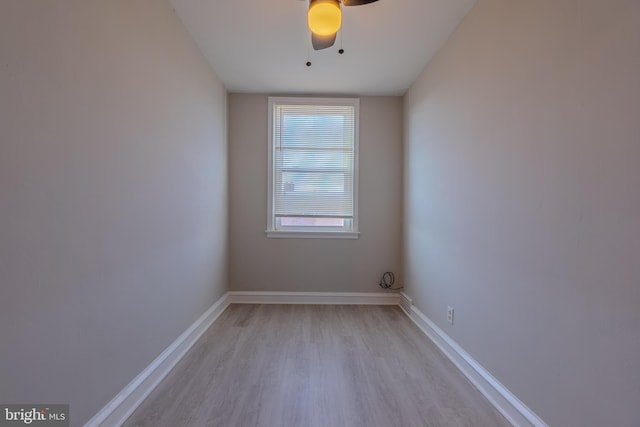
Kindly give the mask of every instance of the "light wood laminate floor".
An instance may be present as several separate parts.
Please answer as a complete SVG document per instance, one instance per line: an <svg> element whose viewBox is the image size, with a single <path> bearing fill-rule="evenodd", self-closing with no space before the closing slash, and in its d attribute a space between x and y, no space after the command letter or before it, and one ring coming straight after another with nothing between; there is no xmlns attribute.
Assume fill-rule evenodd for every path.
<svg viewBox="0 0 640 427"><path fill-rule="evenodd" d="M397 306L268 305L230 305L187 354L129 419L124 426L176 427L181 426L349 427L353 426L374 427L474 426L501 427L509 424Z"/></svg>

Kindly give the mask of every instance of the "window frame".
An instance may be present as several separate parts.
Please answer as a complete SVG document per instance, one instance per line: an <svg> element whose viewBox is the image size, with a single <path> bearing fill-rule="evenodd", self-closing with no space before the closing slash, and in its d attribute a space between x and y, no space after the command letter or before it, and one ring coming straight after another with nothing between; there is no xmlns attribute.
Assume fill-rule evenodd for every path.
<svg viewBox="0 0 640 427"><path fill-rule="evenodd" d="M359 150L359 98L294 97L268 97L268 175L267 186L268 190L267 199L268 204L267 211L267 227L266 234L268 238L318 238L341 239L358 239L360 234L358 227L358 204ZM340 106L350 106L354 108L353 163L353 219L344 219L351 224L350 228L344 227L316 226L283 226L279 224L274 212L274 175L275 171L274 140L274 110L276 106L283 105Z"/></svg>

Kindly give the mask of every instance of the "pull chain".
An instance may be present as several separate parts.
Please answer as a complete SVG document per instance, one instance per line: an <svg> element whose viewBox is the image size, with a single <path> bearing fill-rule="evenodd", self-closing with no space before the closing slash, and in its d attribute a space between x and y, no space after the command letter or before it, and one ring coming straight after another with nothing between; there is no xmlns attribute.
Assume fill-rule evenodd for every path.
<svg viewBox="0 0 640 427"><path fill-rule="evenodd" d="M309 67L312 65L312 64L310 60L310 55L311 39L312 35L310 29L308 33L307 53L307 59L306 66Z"/></svg>
<svg viewBox="0 0 640 427"><path fill-rule="evenodd" d="M342 25L340 29L340 47L338 51L338 53L342 55L344 53L343 44L344 23L345 22L342 22Z"/></svg>

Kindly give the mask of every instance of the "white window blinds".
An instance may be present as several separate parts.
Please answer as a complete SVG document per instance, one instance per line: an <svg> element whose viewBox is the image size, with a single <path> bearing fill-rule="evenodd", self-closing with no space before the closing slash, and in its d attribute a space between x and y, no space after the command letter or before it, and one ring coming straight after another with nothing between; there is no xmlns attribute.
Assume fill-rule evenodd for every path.
<svg viewBox="0 0 640 427"><path fill-rule="evenodd" d="M351 102L319 105L287 103L273 103L273 142L272 146L273 166L273 219L288 217L336 218L354 219L354 169L356 145L356 109L352 99Z"/></svg>

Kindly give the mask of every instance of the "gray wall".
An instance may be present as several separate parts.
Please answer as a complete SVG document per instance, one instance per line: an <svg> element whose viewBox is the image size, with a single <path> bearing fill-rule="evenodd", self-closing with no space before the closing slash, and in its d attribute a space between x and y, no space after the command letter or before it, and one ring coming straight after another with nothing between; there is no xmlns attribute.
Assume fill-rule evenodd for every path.
<svg viewBox="0 0 640 427"><path fill-rule="evenodd" d="M226 93L166 1L151 0L65 1L4 0L0 12L0 403L70 403L72 424L77 426L89 419L226 291L227 174L226 169Z"/></svg>
<svg viewBox="0 0 640 427"><path fill-rule="evenodd" d="M360 157L359 226L361 234L358 240L300 239L267 239L265 235L267 218L268 96L255 94L229 94L230 239L230 289L246 291L312 291L375 292L381 290L377 285L380 276L386 270L398 271L400 267L401 228L402 97L362 97L360 102Z"/></svg>
<svg viewBox="0 0 640 427"><path fill-rule="evenodd" d="M405 279L414 303L551 426L640 426L640 421L640 175L640 1L552 0L534 1L480 0L407 94L405 101ZM456 308L456 326L446 324L447 304Z"/></svg>

